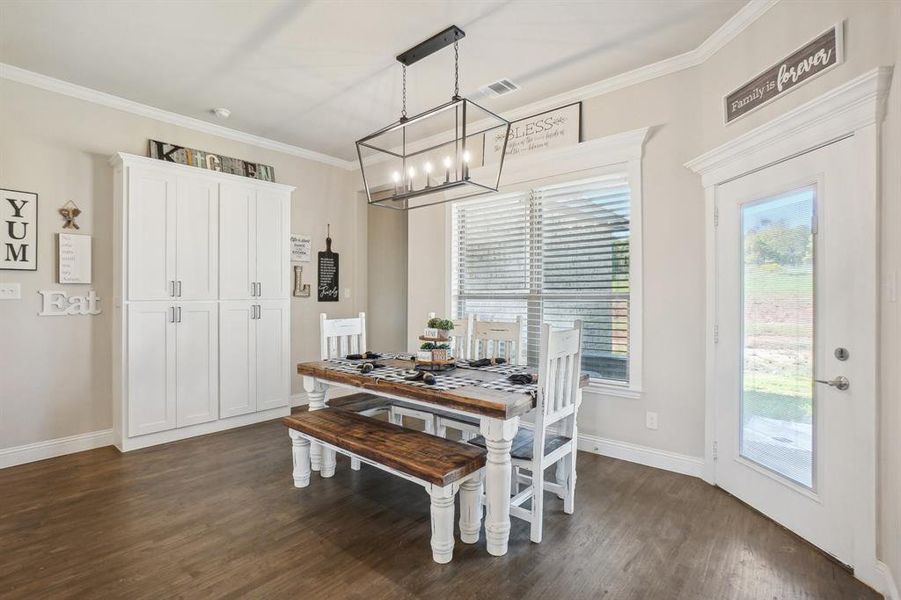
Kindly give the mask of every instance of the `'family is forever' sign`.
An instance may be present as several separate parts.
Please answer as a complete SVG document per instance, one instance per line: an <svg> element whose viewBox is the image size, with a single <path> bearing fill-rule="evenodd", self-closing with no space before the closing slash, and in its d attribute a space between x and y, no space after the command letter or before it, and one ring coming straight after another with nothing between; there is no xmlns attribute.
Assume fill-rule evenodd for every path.
<svg viewBox="0 0 901 600"><path fill-rule="evenodd" d="M754 110L837 65L843 62L843 49L842 24L839 23L781 61L731 93L725 97L725 122L728 123Z"/></svg>

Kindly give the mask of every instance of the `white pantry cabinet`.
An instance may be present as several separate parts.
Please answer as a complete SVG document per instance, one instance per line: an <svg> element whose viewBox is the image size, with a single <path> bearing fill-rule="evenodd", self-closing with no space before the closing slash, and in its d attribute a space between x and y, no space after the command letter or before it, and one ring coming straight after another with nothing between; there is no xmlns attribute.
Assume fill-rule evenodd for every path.
<svg viewBox="0 0 901 600"><path fill-rule="evenodd" d="M245 414L256 411L287 406L290 389L289 348L290 300L264 300L256 302L246 301L225 301L221 302L220 339L222 351L220 362L220 415L224 417Z"/></svg>
<svg viewBox="0 0 901 600"><path fill-rule="evenodd" d="M288 415L290 401L290 250L289 243L291 187L127 154L116 154L110 161L115 170L114 253L114 437L118 449L125 451Z"/></svg>
<svg viewBox="0 0 901 600"><path fill-rule="evenodd" d="M285 251L285 240L289 239L290 193L278 190L256 189L249 186L235 186L222 190L220 223L219 230L221 289L221 299L288 299L290 291L290 254Z"/></svg>
<svg viewBox="0 0 901 600"><path fill-rule="evenodd" d="M129 190L127 212L128 300L156 300L168 298L182 300L216 300L218 296L218 255L217 216L219 208L219 183L212 178L181 175L162 168L135 169L128 183Z"/></svg>

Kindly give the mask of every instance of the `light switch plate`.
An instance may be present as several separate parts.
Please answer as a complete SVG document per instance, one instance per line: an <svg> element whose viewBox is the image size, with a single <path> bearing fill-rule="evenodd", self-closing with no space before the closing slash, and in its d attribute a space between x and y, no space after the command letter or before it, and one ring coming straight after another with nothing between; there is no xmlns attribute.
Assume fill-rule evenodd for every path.
<svg viewBox="0 0 901 600"><path fill-rule="evenodd" d="M0 283L0 300L16 300L21 299L21 283Z"/></svg>
<svg viewBox="0 0 901 600"><path fill-rule="evenodd" d="M658 413L649 411L646 414L646 428L653 430L658 430Z"/></svg>
<svg viewBox="0 0 901 600"><path fill-rule="evenodd" d="M344 290L344 297L347 298L351 298L351 290L349 287L345 287Z"/></svg>

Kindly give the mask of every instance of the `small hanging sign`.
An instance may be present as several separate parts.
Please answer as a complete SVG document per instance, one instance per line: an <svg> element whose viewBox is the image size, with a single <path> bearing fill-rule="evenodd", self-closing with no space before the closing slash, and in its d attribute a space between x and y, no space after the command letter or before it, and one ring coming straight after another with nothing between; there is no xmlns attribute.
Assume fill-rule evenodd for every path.
<svg viewBox="0 0 901 600"><path fill-rule="evenodd" d="M318 252L318 301L323 302L337 302L339 299L339 254L331 250L330 226L328 226L328 231L326 241L326 250Z"/></svg>
<svg viewBox="0 0 901 600"><path fill-rule="evenodd" d="M75 218L79 216L82 212L75 203L70 200L63 207L59 209L59 213L63 216L64 220L63 229L80 229L79 225L75 222Z"/></svg>
<svg viewBox="0 0 901 600"><path fill-rule="evenodd" d="M729 94L724 98L725 122L727 124L751 112L775 99L782 94L792 90L843 62L843 24L839 23L781 61Z"/></svg>
<svg viewBox="0 0 901 600"><path fill-rule="evenodd" d="M58 233L58 280L60 284L92 284L92 237L88 235Z"/></svg>
<svg viewBox="0 0 901 600"><path fill-rule="evenodd" d="M290 238L291 244L291 258L292 262L310 262L312 253L312 240L310 236L298 234L291 234Z"/></svg>

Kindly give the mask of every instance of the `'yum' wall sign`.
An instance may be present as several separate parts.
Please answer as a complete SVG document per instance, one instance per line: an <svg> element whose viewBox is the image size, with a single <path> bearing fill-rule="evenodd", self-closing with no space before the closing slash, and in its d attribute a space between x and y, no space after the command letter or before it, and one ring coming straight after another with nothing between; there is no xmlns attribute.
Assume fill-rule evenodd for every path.
<svg viewBox="0 0 901 600"><path fill-rule="evenodd" d="M839 23L801 48L725 97L725 122L728 123L754 110L839 64L843 62L842 24Z"/></svg>

